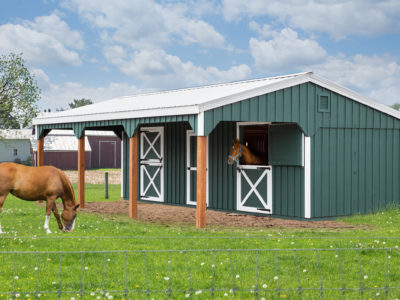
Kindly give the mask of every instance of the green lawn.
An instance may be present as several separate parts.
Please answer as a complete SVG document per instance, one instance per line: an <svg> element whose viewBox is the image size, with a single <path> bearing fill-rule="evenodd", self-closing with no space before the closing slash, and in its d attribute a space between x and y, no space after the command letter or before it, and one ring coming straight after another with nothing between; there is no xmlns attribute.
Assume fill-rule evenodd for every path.
<svg viewBox="0 0 400 300"><path fill-rule="evenodd" d="M208 227L203 230L196 229L194 224L189 226L147 224L124 217L107 216L79 213L74 233L63 233L58 230L53 216L50 223L52 235L46 235L43 229L45 209L43 205L22 201L9 195L0 216L2 228L6 233L0 236L0 299L18 298L23 299L38 298L53 299L98 299L122 299L184 299L188 297L192 299L281 299L321 299L400 298L400 210L396 208L369 215L341 219L341 221L363 226L355 230L282 229L276 228L240 229ZM120 198L120 185L110 185L110 199L104 199L104 185L86 185L86 201L112 201Z"/></svg>

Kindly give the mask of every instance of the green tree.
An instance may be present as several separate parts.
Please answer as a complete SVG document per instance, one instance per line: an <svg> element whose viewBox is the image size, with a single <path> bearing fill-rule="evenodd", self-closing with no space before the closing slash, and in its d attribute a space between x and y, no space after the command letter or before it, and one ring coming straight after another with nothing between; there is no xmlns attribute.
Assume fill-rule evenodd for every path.
<svg viewBox="0 0 400 300"><path fill-rule="evenodd" d="M396 110L400 111L400 103L395 103L391 105L392 108Z"/></svg>
<svg viewBox="0 0 400 300"><path fill-rule="evenodd" d="M38 110L36 103L40 98L40 91L34 77L25 66L25 62L22 58L22 55L11 53L12 54L0 56L0 128L6 129L13 128L19 128L21 125L25 127L29 125L34 117L36 117Z"/></svg>
<svg viewBox="0 0 400 300"><path fill-rule="evenodd" d="M93 104L92 100L84 98L80 98L82 99L74 99L72 103L69 103L69 105L71 109L79 107L84 106L91 104Z"/></svg>

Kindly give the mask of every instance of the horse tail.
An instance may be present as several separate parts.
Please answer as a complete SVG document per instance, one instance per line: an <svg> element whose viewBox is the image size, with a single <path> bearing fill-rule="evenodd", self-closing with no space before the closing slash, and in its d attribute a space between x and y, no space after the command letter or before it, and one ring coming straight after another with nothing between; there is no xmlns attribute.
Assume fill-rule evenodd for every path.
<svg viewBox="0 0 400 300"><path fill-rule="evenodd" d="M58 170L61 178L64 190L69 198L72 199L72 200L74 207L76 203L75 198L75 194L72 185L70 181L65 174L65 173L60 170Z"/></svg>

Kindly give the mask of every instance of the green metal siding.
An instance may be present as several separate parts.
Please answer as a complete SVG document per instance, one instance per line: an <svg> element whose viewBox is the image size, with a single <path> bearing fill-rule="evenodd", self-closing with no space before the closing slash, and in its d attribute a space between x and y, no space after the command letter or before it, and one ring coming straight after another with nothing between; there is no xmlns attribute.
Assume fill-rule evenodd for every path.
<svg viewBox="0 0 400 300"><path fill-rule="evenodd" d="M394 203L400 204L400 192L399 188L400 176L400 129L365 129L323 128L317 132L312 142L312 151L313 155L312 166L312 217L324 217L346 215L357 213L367 213Z"/></svg>
<svg viewBox="0 0 400 300"><path fill-rule="evenodd" d="M209 158L208 165L209 163L209 208L231 211L236 210L236 169L235 165L228 165L227 159L231 149L233 140L236 136L236 123L232 122L222 122L217 125L214 131L212 131L208 138Z"/></svg>
<svg viewBox="0 0 400 300"><path fill-rule="evenodd" d="M273 197L272 201L273 205L273 215L289 217L304 217L304 168L293 166L272 166L272 173Z"/></svg>
<svg viewBox="0 0 400 300"><path fill-rule="evenodd" d="M164 197L165 203L184 205L186 204L186 131L190 129L189 125L186 123L168 123L164 125Z"/></svg>

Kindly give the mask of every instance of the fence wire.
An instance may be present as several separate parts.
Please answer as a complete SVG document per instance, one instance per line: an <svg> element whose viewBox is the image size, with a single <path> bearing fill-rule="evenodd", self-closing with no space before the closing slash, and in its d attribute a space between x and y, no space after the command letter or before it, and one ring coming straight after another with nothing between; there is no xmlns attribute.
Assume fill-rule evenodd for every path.
<svg viewBox="0 0 400 300"><path fill-rule="evenodd" d="M95 296L108 299L182 299L191 298L210 299L231 298L276 299L287 298L304 299L373 298L377 296L388 299L400 298L400 251L396 248L330 248L328 249L245 249L173 250L129 250L107 251L0 251L0 298L10 299L21 298L47 298L54 299L91 298Z"/></svg>

